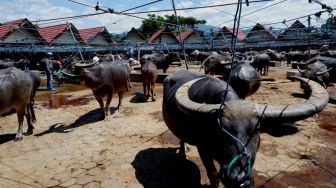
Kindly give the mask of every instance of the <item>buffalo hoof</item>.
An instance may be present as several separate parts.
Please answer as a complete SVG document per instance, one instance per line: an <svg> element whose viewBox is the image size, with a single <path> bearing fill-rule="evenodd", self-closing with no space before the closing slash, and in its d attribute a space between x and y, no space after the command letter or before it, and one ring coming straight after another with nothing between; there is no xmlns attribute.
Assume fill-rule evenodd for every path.
<svg viewBox="0 0 336 188"><path fill-rule="evenodd" d="M27 136L33 134L33 130L27 130L26 134L25 132L24 135Z"/></svg>
<svg viewBox="0 0 336 188"><path fill-rule="evenodd" d="M16 136L14 140L15 141L22 141L23 137L21 136Z"/></svg>
<svg viewBox="0 0 336 188"><path fill-rule="evenodd" d="M152 98L152 102L155 102L157 100L154 98Z"/></svg>

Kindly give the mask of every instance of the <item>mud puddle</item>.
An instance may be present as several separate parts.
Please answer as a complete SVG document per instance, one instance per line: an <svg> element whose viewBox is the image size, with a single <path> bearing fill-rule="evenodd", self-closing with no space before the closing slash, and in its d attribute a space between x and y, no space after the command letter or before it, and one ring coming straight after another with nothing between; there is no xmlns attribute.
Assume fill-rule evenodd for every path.
<svg viewBox="0 0 336 188"><path fill-rule="evenodd" d="M323 112L319 113L319 117L318 118L320 122L319 125L319 127L328 131L335 132L336 132L336 112L325 111L321 111Z"/></svg>
<svg viewBox="0 0 336 188"><path fill-rule="evenodd" d="M88 95L81 96L78 98L73 98L73 96L71 95L67 95L55 93L45 93L41 95L35 97L35 101L42 101L41 106L46 107L44 108L51 109L62 108L70 106L79 106L88 104L88 102L94 99L92 95L88 94Z"/></svg>

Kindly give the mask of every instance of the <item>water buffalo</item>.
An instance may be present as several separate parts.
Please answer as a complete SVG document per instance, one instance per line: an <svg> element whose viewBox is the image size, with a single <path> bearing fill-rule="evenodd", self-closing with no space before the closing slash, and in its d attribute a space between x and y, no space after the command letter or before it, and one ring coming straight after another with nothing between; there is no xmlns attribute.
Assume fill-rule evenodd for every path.
<svg viewBox="0 0 336 188"><path fill-rule="evenodd" d="M89 68L83 68L81 72L81 77L84 81L86 86L92 90L94 95L98 102L102 111L100 118L101 120L107 118L110 114L110 110L109 106L113 95L117 93L119 98L118 107L117 105L117 110L121 110L123 94L127 88L129 77L129 71L125 65L117 63L99 63ZM105 107L104 106L103 97L107 95L107 99Z"/></svg>
<svg viewBox="0 0 336 188"><path fill-rule="evenodd" d="M218 53L214 51L210 52L205 52L197 50L194 50L194 51L190 53L190 57L192 57L198 61L201 62L205 62L203 61L211 55L218 54Z"/></svg>
<svg viewBox="0 0 336 188"><path fill-rule="evenodd" d="M217 187L220 179L225 185L225 187L253 187L253 179L251 173L260 139L260 126L275 126L275 123L292 122L307 118L323 110L328 102L328 93L324 88L315 82L299 77L295 78L308 83L313 93L305 104L299 104L275 106L263 104L257 104L251 101L241 100L229 85L227 93L226 90L226 83L216 78L186 71L182 71L168 77L164 81L164 88L162 109L164 120L168 127L181 141L181 147L180 154L185 157L183 143L185 142L197 147L200 157L205 167L212 187ZM216 160L221 167L218 173L212 160ZM226 93L226 97L224 102L222 102L224 93Z"/></svg>
<svg viewBox="0 0 336 188"><path fill-rule="evenodd" d="M270 58L268 54L266 53L262 53L260 54L256 54L255 57L251 58L253 59L251 65L262 75L266 75L266 76L268 75L268 71L270 63Z"/></svg>
<svg viewBox="0 0 336 188"><path fill-rule="evenodd" d="M2 114L8 110L15 108L16 110L19 125L17 133L15 137L15 141L22 140L23 132L23 126L24 116L26 117L28 125L28 129L26 133L27 135L33 133L33 120L32 115L34 112L32 105L33 97L33 90L34 84L31 75L20 70L14 67L9 68L0 70L0 114Z"/></svg>
<svg viewBox="0 0 336 188"><path fill-rule="evenodd" d="M179 54L174 52L170 52L167 54L165 54L161 52L155 52L151 54L146 54L141 57L140 62L142 64L143 64L147 61L150 61L154 63L157 67L157 69L163 69L163 71L165 74L170 64L175 61L181 61Z"/></svg>
<svg viewBox="0 0 336 188"><path fill-rule="evenodd" d="M147 101L150 96L151 96L152 101L156 101L155 96L155 83L157 79L158 75L156 66L154 63L147 61L149 62L144 63L141 68L142 77L144 93L145 100Z"/></svg>
<svg viewBox="0 0 336 188"><path fill-rule="evenodd" d="M333 68L328 69L326 65L317 61L313 63L307 65L305 70L301 70L298 65L298 67L297 67L299 72L301 73L301 77L308 78L306 79L312 80L318 83L324 87L325 88L327 88L329 84L330 77L329 75L329 71ZM309 88L306 84L302 83L301 86L304 89L308 92L309 92Z"/></svg>

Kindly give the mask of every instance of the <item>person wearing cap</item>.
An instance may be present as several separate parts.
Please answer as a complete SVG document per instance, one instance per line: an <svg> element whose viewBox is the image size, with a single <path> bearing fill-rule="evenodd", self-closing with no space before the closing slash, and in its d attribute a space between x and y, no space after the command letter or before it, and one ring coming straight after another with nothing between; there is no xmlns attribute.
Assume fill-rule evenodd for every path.
<svg viewBox="0 0 336 188"><path fill-rule="evenodd" d="M52 80L53 82L52 77L53 63L51 59L53 55L53 53L52 52L48 52L46 57L41 60L42 64L43 64L44 68L47 78L47 90L54 91L55 89L53 87Z"/></svg>

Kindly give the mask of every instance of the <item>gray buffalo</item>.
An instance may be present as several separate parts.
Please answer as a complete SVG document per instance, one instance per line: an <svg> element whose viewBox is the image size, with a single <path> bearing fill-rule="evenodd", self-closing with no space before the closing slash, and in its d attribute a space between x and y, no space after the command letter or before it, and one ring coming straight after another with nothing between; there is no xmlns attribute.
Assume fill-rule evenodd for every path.
<svg viewBox="0 0 336 188"><path fill-rule="evenodd" d="M27 135L33 133L33 121L35 121L35 117L33 117L34 111L32 105L33 98L34 94L33 95L34 89L33 91L34 84L31 75L20 70L14 67L9 68L0 70L0 114L1 114L15 107L16 111L19 125L17 133L14 140L22 140L23 134L23 126L24 116L26 117L28 125L28 129L26 133Z"/></svg>
<svg viewBox="0 0 336 188"><path fill-rule="evenodd" d="M266 75L267 77L270 63L270 58L268 54L266 53L262 53L260 54L256 54L255 57L252 58L252 62L251 65L262 75Z"/></svg>
<svg viewBox="0 0 336 188"><path fill-rule="evenodd" d="M315 82L299 77L295 78L308 83L313 93L305 104L299 104L275 106L262 104L257 104L251 101L241 100L234 90L229 85L226 93L227 84L215 77L203 75L186 71L182 71L168 77L164 81L163 103L162 108L164 120L168 127L181 141L181 147L180 152L181 156L185 156L184 149L184 142L196 146L198 150L200 157L205 167L212 187L217 187L220 178L225 187L253 187L253 179L251 173L260 139L260 126L275 126L274 122L280 123L285 122L293 122L307 118L323 110L328 102L328 95L326 90L321 86ZM214 164L213 160L217 161L221 167L218 173ZM223 100L223 95L226 95L224 103Z"/></svg>
<svg viewBox="0 0 336 188"><path fill-rule="evenodd" d="M235 61L231 67L231 56L227 55L222 55L216 54L218 55L211 55L207 58L206 63L206 70L211 74L222 75L225 81L228 81L230 76L230 85L242 100L249 96L256 92L259 88L261 83L261 75L251 66L244 60L239 62Z"/></svg>
<svg viewBox="0 0 336 188"><path fill-rule="evenodd" d="M140 63L143 64L147 61L150 61L154 63L157 67L157 69L163 69L163 71L165 74L167 70L172 62L181 61L180 56L178 53L172 52L165 54L161 52L153 52L155 53L147 54L143 55L140 60Z"/></svg>
<svg viewBox="0 0 336 188"><path fill-rule="evenodd" d="M128 67L120 63L109 63L103 62L105 63L99 63L89 68L83 68L81 72L81 79L84 80L86 86L91 89L100 106L102 113L100 117L101 120L107 118L110 114L110 105L112 98L113 94L118 94L119 100L118 105L116 109L119 111L122 105L122 100L124 92L126 92L128 86L129 76L129 72ZM107 101L104 107L103 97L107 96Z"/></svg>
<svg viewBox="0 0 336 188"><path fill-rule="evenodd" d="M157 79L158 76L157 69L155 64L151 62L147 62L143 64L141 68L142 77L144 94L144 95L146 102L151 95L151 97L152 101L156 101L155 96L155 83Z"/></svg>
<svg viewBox="0 0 336 188"><path fill-rule="evenodd" d="M314 62L316 63L309 64L305 70L302 70L298 67L297 67L299 71L301 74L301 76L310 80L312 80L318 83L324 87L327 88L330 80L329 71L333 68L328 69L327 66L319 62ZM303 87L308 89L309 88L305 87L302 85Z"/></svg>

